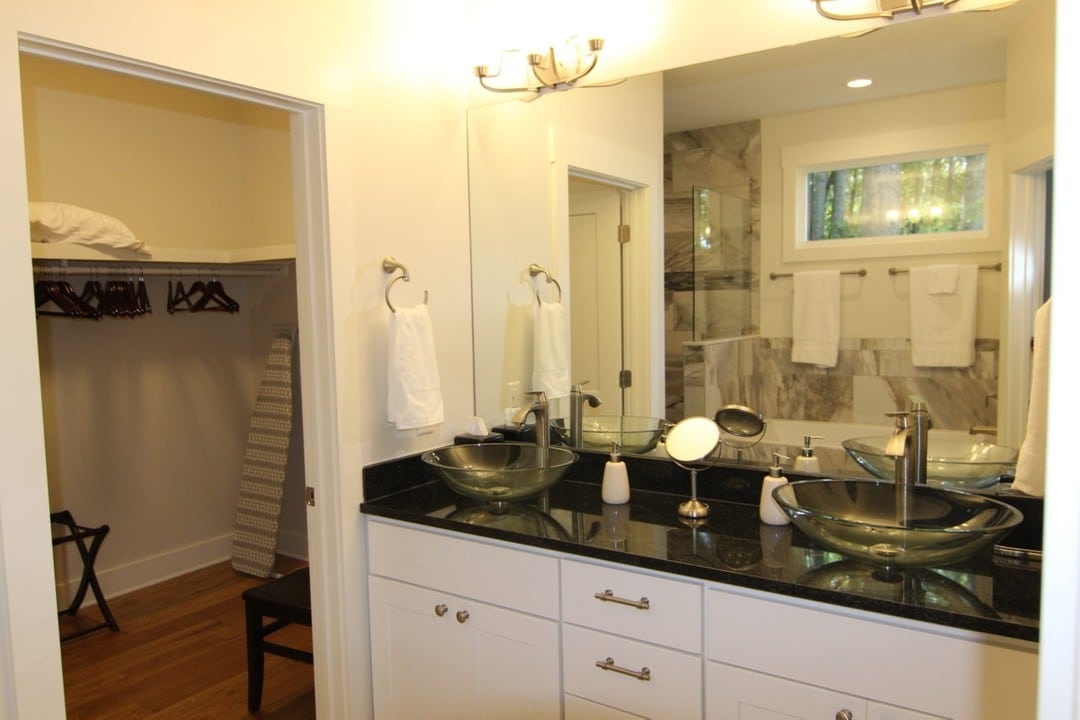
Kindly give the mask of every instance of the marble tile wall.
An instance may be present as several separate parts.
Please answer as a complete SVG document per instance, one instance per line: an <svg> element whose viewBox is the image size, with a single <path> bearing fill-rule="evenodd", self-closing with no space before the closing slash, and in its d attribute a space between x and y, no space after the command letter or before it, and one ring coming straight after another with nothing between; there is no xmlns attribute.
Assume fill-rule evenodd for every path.
<svg viewBox="0 0 1080 720"><path fill-rule="evenodd" d="M732 337L757 333L760 241L760 122L752 121L665 135L665 344L668 418L677 420L684 416L683 343L701 337ZM699 256L695 268L693 223L694 217L693 188L706 187L740 201L746 212L738 226L749 228L748 237L726 228L712 252Z"/></svg>
<svg viewBox="0 0 1080 720"><path fill-rule="evenodd" d="M837 366L827 369L791 362L791 339L754 337L685 344L683 361L684 413L711 415L722 405L733 403L749 405L768 418L867 424L888 424L884 413L907 408L909 395L918 394L925 398L936 428L966 431L972 425L996 425L996 403L986 397L996 391L998 374L998 340L989 339L976 340L976 362L969 368L924 368L912 366L909 342L906 338L864 339L842 338Z"/></svg>

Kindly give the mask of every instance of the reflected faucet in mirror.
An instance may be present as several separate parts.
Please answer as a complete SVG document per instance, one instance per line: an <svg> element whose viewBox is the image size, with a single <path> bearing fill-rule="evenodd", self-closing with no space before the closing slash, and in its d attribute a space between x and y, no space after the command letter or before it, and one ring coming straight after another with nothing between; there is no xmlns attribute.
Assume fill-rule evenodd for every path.
<svg viewBox="0 0 1080 720"><path fill-rule="evenodd" d="M602 403L601 399L594 393L584 391L583 386L590 381L586 380L573 385L570 395L570 408L569 425L570 443L573 448L578 449L583 448L582 435L582 426L583 410L586 403L593 408L599 407Z"/></svg>

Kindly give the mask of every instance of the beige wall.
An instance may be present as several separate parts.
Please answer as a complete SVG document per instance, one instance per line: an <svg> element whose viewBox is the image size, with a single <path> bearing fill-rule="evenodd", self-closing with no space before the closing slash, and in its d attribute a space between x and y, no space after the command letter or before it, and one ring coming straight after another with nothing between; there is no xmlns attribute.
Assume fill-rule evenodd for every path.
<svg viewBox="0 0 1080 720"><path fill-rule="evenodd" d="M791 224L785 214L783 152L787 147L842 140L853 147L853 157L872 157L876 149L872 138L900 132L932 138L939 130L950 138L943 146L949 148L955 135L965 136L965 126L985 137L984 125L990 124L993 141L989 151L999 157L1003 152L1004 85L977 86L818 111L762 119L762 163L761 334L766 337L791 336L791 303L793 287L791 280L769 281L769 273L826 268L845 270L865 268L869 274L864 278L843 278L841 292L841 338L909 337L907 275L889 276L888 267L937 262L994 263L1000 261L1007 242L1002 202L1005 180L1004 173L992 174L997 164L989 166L987 183L989 231L997 252L953 255L921 255L858 258L808 263L784 262L782 244L790 242ZM998 338L1002 274L982 271L978 280L977 337Z"/></svg>

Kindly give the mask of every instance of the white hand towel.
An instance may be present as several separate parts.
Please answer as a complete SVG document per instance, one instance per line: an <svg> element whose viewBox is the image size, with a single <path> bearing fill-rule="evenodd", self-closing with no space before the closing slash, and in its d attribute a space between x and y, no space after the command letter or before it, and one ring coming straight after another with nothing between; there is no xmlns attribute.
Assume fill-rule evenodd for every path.
<svg viewBox="0 0 1080 720"><path fill-rule="evenodd" d="M813 364L822 367L835 367L837 362L840 331L840 273L834 270L797 272L793 274L793 329L792 362Z"/></svg>
<svg viewBox="0 0 1080 720"><path fill-rule="evenodd" d="M978 267L974 265L961 265L956 268L956 287L953 293L933 293L932 284L941 287L940 278L948 275L948 271L940 272L935 268L925 267L912 268L910 272L910 312L912 363L920 367L968 367L974 363L974 344L976 328L977 284Z"/></svg>
<svg viewBox="0 0 1080 720"><path fill-rule="evenodd" d="M570 377L567 344L567 333L566 310L560 302L550 303L540 302L536 310L534 322L534 330L532 390L545 392L549 399L568 395L570 390Z"/></svg>
<svg viewBox="0 0 1080 720"><path fill-rule="evenodd" d="M1045 483L1045 459L1048 389L1049 331L1051 304L1050 299L1035 313L1034 344L1032 359L1032 373L1026 433L1019 452L1013 488L1029 495L1043 496Z"/></svg>
<svg viewBox="0 0 1080 720"><path fill-rule="evenodd" d="M427 427L444 421L444 411L439 372L436 358L431 320L426 304L413 307L399 308L390 317L388 332L389 343L387 404L389 421L395 424L398 431Z"/></svg>
<svg viewBox="0 0 1080 720"><path fill-rule="evenodd" d="M958 287L960 266L955 264L947 264L945 265L935 265L927 267L928 279L928 292L932 295L952 294L956 293Z"/></svg>

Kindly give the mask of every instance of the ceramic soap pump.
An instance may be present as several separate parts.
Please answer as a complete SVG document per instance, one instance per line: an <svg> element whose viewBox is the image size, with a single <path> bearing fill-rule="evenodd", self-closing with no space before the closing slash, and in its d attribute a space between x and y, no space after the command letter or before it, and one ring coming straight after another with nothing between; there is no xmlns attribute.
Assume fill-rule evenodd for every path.
<svg viewBox="0 0 1080 720"><path fill-rule="evenodd" d="M769 473L763 479L759 505L759 516L761 521L769 525L784 525L791 521L773 498L773 490L780 485L787 483L787 478L782 475L781 462L790 458L779 453L773 453L773 465L769 468Z"/></svg>
<svg viewBox="0 0 1080 720"><path fill-rule="evenodd" d="M622 462L619 452L619 446L618 442L612 442L612 450L610 459L605 465L602 481L602 499L604 503L613 504L626 504L630 498L630 490L626 465Z"/></svg>
<svg viewBox="0 0 1080 720"><path fill-rule="evenodd" d="M811 441L823 439L823 436L804 435L804 444L800 456L795 459L794 468L795 472L803 472L820 473L820 460L814 453L814 449Z"/></svg>

